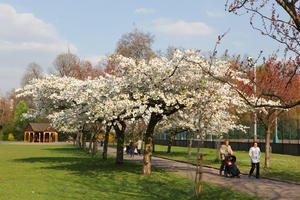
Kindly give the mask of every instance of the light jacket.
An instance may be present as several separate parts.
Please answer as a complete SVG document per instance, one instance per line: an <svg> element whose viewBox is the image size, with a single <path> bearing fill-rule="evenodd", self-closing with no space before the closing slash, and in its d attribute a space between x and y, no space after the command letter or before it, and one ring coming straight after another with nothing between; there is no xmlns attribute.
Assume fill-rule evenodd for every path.
<svg viewBox="0 0 300 200"><path fill-rule="evenodd" d="M249 151L249 156L250 158L252 163L259 163L260 161L261 154L260 149L259 147L251 147Z"/></svg>
<svg viewBox="0 0 300 200"><path fill-rule="evenodd" d="M138 140L137 143L137 149L141 150L142 148L142 140Z"/></svg>
<svg viewBox="0 0 300 200"><path fill-rule="evenodd" d="M232 155L233 155L233 152L230 145L226 146L227 145L222 145L220 149L221 159L224 160L225 160L225 156Z"/></svg>

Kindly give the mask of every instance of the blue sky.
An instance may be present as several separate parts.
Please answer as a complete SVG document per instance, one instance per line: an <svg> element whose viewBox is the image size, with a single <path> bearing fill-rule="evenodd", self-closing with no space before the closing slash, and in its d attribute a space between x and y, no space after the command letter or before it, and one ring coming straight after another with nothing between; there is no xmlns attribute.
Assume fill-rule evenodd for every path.
<svg viewBox="0 0 300 200"><path fill-rule="evenodd" d="M223 40L219 48L220 52L229 49L230 54L245 54L256 57L259 51L263 49L265 57L280 47L277 43L270 39L262 36L250 27L248 15L238 16L225 12L224 1L216 0L205 1L193 0L178 1L174 0L111 0L107 1L97 0L21 0L0 0L0 94L4 94L11 89L19 87L21 78L27 65L31 62L35 62L41 65L45 71L52 67L52 62L58 54L66 52L68 48L83 59L90 60L94 65L105 55L113 53L117 42L121 35L129 32L136 28L140 30L150 32L155 35L154 50L165 50L168 46L181 47L189 49L200 49L205 52L212 50L216 41L217 35L222 34L230 28L230 31Z"/></svg>

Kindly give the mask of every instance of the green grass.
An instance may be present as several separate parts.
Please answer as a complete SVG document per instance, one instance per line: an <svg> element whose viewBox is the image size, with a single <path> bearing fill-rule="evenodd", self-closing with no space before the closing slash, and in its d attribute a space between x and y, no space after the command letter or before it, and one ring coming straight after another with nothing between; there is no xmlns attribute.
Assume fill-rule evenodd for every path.
<svg viewBox="0 0 300 200"><path fill-rule="evenodd" d="M263 152L260 163L260 171L262 176L267 177L274 178L282 180L286 180L300 183L300 156L295 156L279 154L271 153L270 158L270 163L271 169L264 169L264 163L265 155ZM197 154L197 148L192 148L192 155L190 160L188 160L187 153L187 147L181 147L173 146L170 154L166 153L167 151L167 146L155 145L155 151L154 155L160 156L178 160L186 161L194 163L198 162L196 158ZM237 158L237 165L241 172L248 174L251 167L251 163L248 154L248 152L244 151L237 151L233 150ZM203 154L203 161L204 165L220 168L220 162L215 162L216 156L216 149L201 148L199 152Z"/></svg>
<svg viewBox="0 0 300 200"><path fill-rule="evenodd" d="M0 200L15 200L19 199L26 200L54 199L65 200L69 199L75 200L82 199L86 200L93 199L137 199L141 200L146 199L153 200L158 199L162 200L166 199L193 199L193 194L192 189L193 185L193 181L175 174L156 169L153 169L153 173L151 177L141 175L142 166L134 163L126 162L122 165L116 165L114 157L109 157L107 161L103 161L99 155L95 158L91 158L91 156L73 146L39 145L13 145L1 144L0 149ZM214 185L204 183L204 191L201 199L261 199L246 194L230 190Z"/></svg>

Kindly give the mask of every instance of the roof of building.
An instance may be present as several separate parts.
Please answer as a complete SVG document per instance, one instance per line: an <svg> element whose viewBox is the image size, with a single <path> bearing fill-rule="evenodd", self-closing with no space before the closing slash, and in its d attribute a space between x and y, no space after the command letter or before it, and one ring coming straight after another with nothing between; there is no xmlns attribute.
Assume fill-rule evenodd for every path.
<svg viewBox="0 0 300 200"><path fill-rule="evenodd" d="M42 132L47 131L53 131L57 132L56 131L50 124L51 123L29 123L29 124L25 130L26 131Z"/></svg>

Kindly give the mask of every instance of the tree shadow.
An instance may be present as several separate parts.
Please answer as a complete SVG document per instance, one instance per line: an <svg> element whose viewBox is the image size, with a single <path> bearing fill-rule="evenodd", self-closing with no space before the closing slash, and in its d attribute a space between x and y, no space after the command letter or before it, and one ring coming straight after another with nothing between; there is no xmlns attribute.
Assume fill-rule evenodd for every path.
<svg viewBox="0 0 300 200"><path fill-rule="evenodd" d="M97 158L77 157L31 157L33 158L14 159L15 162L40 163L46 163L48 167L41 167L42 169L46 169L65 170L70 171L74 174L82 176L92 176L99 173L115 172L116 173L126 170L126 172L130 173L139 174L141 171L141 167L137 165L131 165L126 162L120 165L115 164L115 159L109 158L105 161L98 157Z"/></svg>

